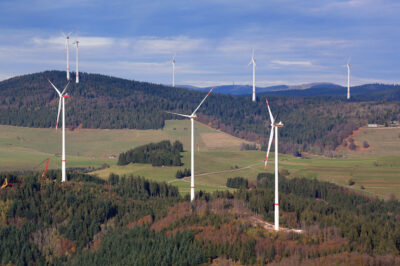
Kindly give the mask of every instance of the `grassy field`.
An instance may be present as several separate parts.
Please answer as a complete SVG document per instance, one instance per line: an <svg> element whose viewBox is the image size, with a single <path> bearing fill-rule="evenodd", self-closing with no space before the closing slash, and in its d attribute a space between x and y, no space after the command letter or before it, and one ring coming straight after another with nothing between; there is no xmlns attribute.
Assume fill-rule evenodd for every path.
<svg viewBox="0 0 400 266"><path fill-rule="evenodd" d="M387 198L391 193L400 198L400 156L381 157L371 158L343 158L339 159L317 158L306 159L298 158L286 155L280 155L280 170L285 169L289 171L291 177L298 177L315 178L332 182L346 187L350 178L356 183L351 188L369 195ZM196 187L203 186L212 186L213 190L225 187L227 178L239 176L244 177L251 181L256 180L257 174L265 171L273 174L274 168L273 160L264 171L263 164L264 152L256 151L239 151L235 152L213 151L205 151L196 153L195 177ZM103 178L107 178L111 172L119 174L133 174L147 177L155 180L178 183L182 183L173 177L180 167L153 167L149 165L131 164L127 166L113 166L107 169L93 172ZM183 160L185 166L189 165L190 154L185 152ZM187 183L190 178L185 178ZM185 189L189 188L188 182ZM387 161L396 162L391 164ZM360 189L363 185L364 189Z"/></svg>
<svg viewBox="0 0 400 266"><path fill-rule="evenodd" d="M392 128L388 127L378 128L367 128L363 127L356 131L351 138L353 138L357 147L355 150L351 150L347 147L340 146L337 150L337 154L343 155L347 157L361 157L365 158L370 157L381 156L400 155L400 128ZM367 148L363 148L363 142L365 141L371 146Z"/></svg>
<svg viewBox="0 0 400 266"><path fill-rule="evenodd" d="M313 156L309 159L297 158L287 155L280 155L280 169L287 169L292 177L297 176L325 180L346 186L351 178L355 183L352 188L370 195L376 195L386 198L392 193L400 198L400 148L396 148L400 141L392 136L398 137L398 133L379 129L361 131L352 137L360 144L365 139L371 145L371 149L354 151L341 150L347 158L332 159ZM155 167L145 164L132 164L125 166L116 166L117 159L108 159L113 155L117 157L120 152L147 143L166 139L182 141L187 151L190 141L190 122L183 120L178 121L168 121L163 130L99 130L83 129L67 133L67 167L98 167L105 162L112 166L106 169L92 172L100 177L107 178L111 172L118 174L131 174L143 176L153 180L169 182L179 187L180 191L184 193L189 191L189 178L179 180L175 178L176 171L190 166L190 153L184 151L182 160L185 166L179 167ZM226 178L239 176L247 178L251 181L256 179L258 173L265 171L272 172L274 168L273 161L269 164L266 170L262 169L265 153L260 151L240 151L240 145L243 141L221 132L216 131L196 122L196 144L199 144L199 151L196 150L195 159L196 188L211 191L219 189L226 189ZM51 158L50 168L60 168L60 148L61 132L53 129L38 129L4 126L0 126L0 171L37 168L39 170L45 166L37 165L47 157ZM379 143L384 143L382 148Z"/></svg>
<svg viewBox="0 0 400 266"><path fill-rule="evenodd" d="M190 121L182 120L175 120L171 121L167 121L164 129L160 130L118 130L96 129L82 129L66 132L66 141L67 145L66 150L68 167L85 167L89 166L98 167L104 163L112 165L116 164L116 159L109 159L113 157L118 157L119 153L146 143L155 142L168 139L171 140L179 140L183 143L185 148L188 148L190 143ZM0 126L0 171L19 170L30 170L35 167L48 157L50 158L50 168L56 168L60 167L61 141L61 130L49 129L30 128L6 126ZM221 132L215 131L200 123L195 123L195 134L196 145L201 151L208 150L239 150L241 142L246 142ZM210 136L216 139L225 138L224 143L219 144L212 140L204 142L202 136L207 135L206 139L210 139Z"/></svg>

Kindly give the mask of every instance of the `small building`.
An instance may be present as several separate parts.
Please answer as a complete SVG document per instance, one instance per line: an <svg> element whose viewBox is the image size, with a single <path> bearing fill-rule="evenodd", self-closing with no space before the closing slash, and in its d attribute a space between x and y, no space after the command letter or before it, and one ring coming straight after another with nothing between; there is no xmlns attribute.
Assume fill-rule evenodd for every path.
<svg viewBox="0 0 400 266"><path fill-rule="evenodd" d="M368 124L368 128L377 128L378 126L378 124Z"/></svg>
<svg viewBox="0 0 400 266"><path fill-rule="evenodd" d="M400 127L400 121L391 121L393 122L389 125L392 127Z"/></svg>

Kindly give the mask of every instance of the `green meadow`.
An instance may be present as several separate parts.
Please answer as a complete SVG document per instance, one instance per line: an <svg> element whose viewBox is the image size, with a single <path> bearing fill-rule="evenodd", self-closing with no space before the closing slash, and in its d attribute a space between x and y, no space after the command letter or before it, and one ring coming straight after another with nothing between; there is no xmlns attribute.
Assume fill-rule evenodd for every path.
<svg viewBox="0 0 400 266"><path fill-rule="evenodd" d="M298 158L288 155L280 154L280 170L286 169L291 177L298 177L315 178L332 182L340 185L347 186L350 179L356 183L350 188L369 195L387 198L392 194L400 198L400 155L396 147L400 142L397 138L398 133L389 130L367 131L360 136L355 135L354 139L359 143L366 138L371 146L370 150L349 151L341 148L344 158L327 158L316 156L308 158ZM143 144L167 139L172 140L180 140L184 145L186 151L190 146L190 122L186 120L172 120L167 122L165 128L161 130L121 130L81 129L73 131L67 131L66 137L67 145L67 167L91 167L98 168L105 163L111 166L105 169L92 172L102 178L108 178L110 173L139 175L157 181L164 181L178 186L182 193L189 192L190 178L178 179L174 178L177 170L190 167L190 153L184 151L182 160L184 164L182 167L153 167L147 164L132 164L125 166L116 165L119 153ZM265 153L261 151L240 151L240 145L245 141L215 130L196 122L195 137L196 148L195 155L195 188L208 191L221 190L226 190L226 178L240 176L252 181L256 180L257 174L261 172L274 172L274 164L272 159L264 171L264 161ZM30 170L34 169L40 171L44 168L44 160L50 157L50 168L56 169L60 167L61 159L61 130L46 129L0 126L0 171L25 170ZM384 133L385 144L392 149L381 148L375 139L379 138L379 132ZM269 158L273 159L273 152Z"/></svg>

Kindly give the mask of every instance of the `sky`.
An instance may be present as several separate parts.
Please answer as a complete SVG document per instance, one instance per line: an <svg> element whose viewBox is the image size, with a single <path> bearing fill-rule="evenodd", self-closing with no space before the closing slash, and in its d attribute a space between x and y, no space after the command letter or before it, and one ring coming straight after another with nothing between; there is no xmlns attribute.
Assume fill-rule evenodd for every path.
<svg viewBox="0 0 400 266"><path fill-rule="evenodd" d="M77 38L80 42L79 59L79 69L84 72L105 74L135 80L166 84L172 84L172 58L176 53L176 84L202 87L227 84L252 84L252 68L248 66L254 48L256 63L256 86L265 86L285 84L290 85L314 82L330 82L342 85L347 84L347 70L345 66L350 57L352 86L367 83L400 83L399 49L400 45L400 1L396 0L206 0L111 1L69 0L0 0L0 80L19 75L49 70L66 70L65 40L61 32L71 32L70 59L71 71L75 70L75 49L72 44Z"/></svg>

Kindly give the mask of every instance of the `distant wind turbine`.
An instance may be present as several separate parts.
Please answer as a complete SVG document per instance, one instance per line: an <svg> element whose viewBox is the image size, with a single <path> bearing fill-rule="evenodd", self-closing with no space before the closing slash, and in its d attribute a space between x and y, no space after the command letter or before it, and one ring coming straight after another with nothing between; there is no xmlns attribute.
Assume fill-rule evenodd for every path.
<svg viewBox="0 0 400 266"><path fill-rule="evenodd" d="M66 182L66 168L65 147L65 98L69 98L69 95L65 93L70 83L70 79L64 89L60 94L60 92L50 80L48 79L49 82L59 95L59 103L57 119L56 126L56 130L58 127L59 118L60 114L60 110L62 109L62 182Z"/></svg>
<svg viewBox="0 0 400 266"><path fill-rule="evenodd" d="M266 168L268 162L268 158L273 138L275 133L275 200L274 207L275 205L274 215L275 225L274 227L275 231L279 231L279 204L278 183L278 173L279 175L278 168L278 128L284 126L282 122L276 123L277 120L279 116L279 110L275 118L273 116L267 99L266 97L266 102L268 109L270 117L271 123L271 131L269 141L265 162L264 169Z"/></svg>
<svg viewBox="0 0 400 266"><path fill-rule="evenodd" d="M211 89L196 108L191 115L186 115L167 111L167 113L176 115L188 118L190 118L191 122L191 188L190 193L191 191L190 197L192 202L195 198L195 194L194 177L194 119L196 119L197 118L196 113L197 111L204 102L206 99L210 94L214 88L211 88Z"/></svg>
<svg viewBox="0 0 400 266"><path fill-rule="evenodd" d="M73 44L77 45L76 46L76 83L79 83L79 42L77 39Z"/></svg>
<svg viewBox="0 0 400 266"><path fill-rule="evenodd" d="M256 100L255 83L255 72L256 64L254 56L254 49L252 49L252 57L248 65L248 67L251 63L253 66L253 86L252 97L252 101L255 102Z"/></svg>
<svg viewBox="0 0 400 266"><path fill-rule="evenodd" d="M346 64L348 72L347 90L347 98L349 101L350 97L350 56L347 63L348 64Z"/></svg>
<svg viewBox="0 0 400 266"><path fill-rule="evenodd" d="M172 66L172 87L175 87L175 56L177 55L174 55L172 61L171 60Z"/></svg>
<svg viewBox="0 0 400 266"><path fill-rule="evenodd" d="M66 44L65 42L67 57L67 79L68 81L70 80L70 76L69 59L69 42L70 36L72 32L72 31L67 34L66 35L63 31L62 33L66 39Z"/></svg>

